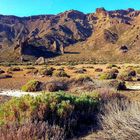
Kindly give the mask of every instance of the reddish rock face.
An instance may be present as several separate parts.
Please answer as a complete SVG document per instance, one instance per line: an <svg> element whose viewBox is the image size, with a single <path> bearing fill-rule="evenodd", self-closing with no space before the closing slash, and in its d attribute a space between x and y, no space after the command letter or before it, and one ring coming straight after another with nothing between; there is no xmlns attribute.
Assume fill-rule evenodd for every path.
<svg viewBox="0 0 140 140"><path fill-rule="evenodd" d="M110 11L108 11L103 8L97 8L95 13L87 14L74 10L67 11L63 13L56 15L43 15L27 17L6 16L0 15L0 60L3 59L4 61L6 55L13 58L18 56L18 58L23 55L39 57L47 57L52 56L57 54L60 55L64 53L64 48L82 41L86 41L81 45L86 46L95 46L100 49L103 46L110 45L115 44L113 45L119 46L124 44L128 44L136 46L140 43L139 39L140 11L136 11L133 9ZM131 32L137 34L134 34L134 38L131 38ZM7 50L5 53L3 53L3 50ZM13 54L10 50L14 50ZM28 43L26 40L28 37ZM8 55L9 52L12 55ZM125 35L127 37L125 40ZM125 31L129 30L129 32ZM16 54L16 56L13 55Z"/></svg>

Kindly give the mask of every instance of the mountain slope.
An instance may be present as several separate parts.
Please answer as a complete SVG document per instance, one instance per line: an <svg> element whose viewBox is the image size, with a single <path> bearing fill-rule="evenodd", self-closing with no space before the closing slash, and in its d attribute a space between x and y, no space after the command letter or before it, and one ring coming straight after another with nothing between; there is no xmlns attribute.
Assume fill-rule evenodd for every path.
<svg viewBox="0 0 140 140"><path fill-rule="evenodd" d="M101 61L110 61L114 62L131 61L135 61L135 62L140 60L140 50L139 46L140 40L140 11L136 11L133 9L111 11L107 11L103 8L98 8L95 13L87 14L74 10L67 11L63 13L56 15L45 15L26 17L6 16L0 15L0 61L33 61L39 57L50 58L54 57L54 60L63 61L83 61L81 60L90 61L96 60Z"/></svg>

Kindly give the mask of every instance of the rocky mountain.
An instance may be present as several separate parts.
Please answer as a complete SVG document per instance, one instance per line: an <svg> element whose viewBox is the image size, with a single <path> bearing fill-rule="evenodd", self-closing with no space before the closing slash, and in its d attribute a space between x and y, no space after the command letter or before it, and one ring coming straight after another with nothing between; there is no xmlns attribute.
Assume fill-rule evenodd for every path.
<svg viewBox="0 0 140 140"><path fill-rule="evenodd" d="M87 14L74 10L67 11L63 13L56 15L43 15L27 17L23 17L9 16L0 15L0 62L9 61L30 61L35 60L40 57L46 58L55 58L57 56L62 60L66 58L71 61L71 60L78 59L79 61L84 59L87 60L97 59L100 60L113 61L125 59L125 61L134 60L140 60L140 46L139 48L140 40L140 11L136 11L133 9L111 11L107 11L103 8L97 8L95 13Z"/></svg>

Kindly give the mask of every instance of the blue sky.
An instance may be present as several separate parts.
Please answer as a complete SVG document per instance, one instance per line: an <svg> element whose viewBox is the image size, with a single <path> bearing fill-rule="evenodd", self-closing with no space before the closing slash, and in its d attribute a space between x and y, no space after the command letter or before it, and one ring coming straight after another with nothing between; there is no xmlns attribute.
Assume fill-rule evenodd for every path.
<svg viewBox="0 0 140 140"><path fill-rule="evenodd" d="M108 10L121 9L125 9L129 8L140 9L140 1L138 0L0 0L0 14L9 15L26 16L42 14L55 14L66 11L67 10L73 9L83 11L81 12L87 13L94 12L97 7L106 7L104 8Z"/></svg>

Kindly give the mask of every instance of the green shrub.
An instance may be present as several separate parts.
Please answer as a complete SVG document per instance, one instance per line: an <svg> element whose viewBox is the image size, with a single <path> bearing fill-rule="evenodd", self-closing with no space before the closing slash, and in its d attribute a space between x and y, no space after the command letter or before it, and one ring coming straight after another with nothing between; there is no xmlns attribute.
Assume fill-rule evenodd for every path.
<svg viewBox="0 0 140 140"><path fill-rule="evenodd" d="M77 131L73 131L82 124L86 123L87 122L95 120L94 116L96 111L99 100L99 99L91 97L87 95L76 96L68 94L61 92L57 92L59 93L52 93L44 94L35 97L27 95L19 98L14 98L0 105L0 124L2 125L14 122L18 122L22 125L27 119L31 121L48 122L48 124L55 124L62 127L63 129L65 126L67 133L73 132L72 133L76 132Z"/></svg>
<svg viewBox="0 0 140 140"><path fill-rule="evenodd" d="M40 82L36 80L32 80L26 83L26 84L22 86L21 90L27 92L34 92L42 90L41 89L41 82Z"/></svg>
<svg viewBox="0 0 140 140"><path fill-rule="evenodd" d="M117 78L117 74L116 71L111 71L113 70L106 72L101 74L99 77L100 80L112 79L116 79Z"/></svg>
<svg viewBox="0 0 140 140"><path fill-rule="evenodd" d="M132 69L128 69L124 71L118 75L118 79L125 81L132 81L134 79L132 78L136 76L136 71Z"/></svg>
<svg viewBox="0 0 140 140"><path fill-rule="evenodd" d="M81 81L92 81L91 77L87 75L82 74L77 76L76 75L75 79L72 80L76 82Z"/></svg>
<svg viewBox="0 0 140 140"><path fill-rule="evenodd" d="M140 74L140 68L139 68L137 69L136 70L137 74Z"/></svg>
<svg viewBox="0 0 140 140"><path fill-rule="evenodd" d="M53 72L55 69L51 67L49 68L43 68L39 70L39 74L42 75L47 76L45 75L52 76Z"/></svg>
<svg viewBox="0 0 140 140"><path fill-rule="evenodd" d="M124 81L133 81L133 77L128 75L128 73L124 72L123 72L119 74L117 78L118 79Z"/></svg>
<svg viewBox="0 0 140 140"><path fill-rule="evenodd" d="M53 75L57 77L69 77L67 78L71 77L63 70L59 70L61 71L54 71L54 74Z"/></svg>

